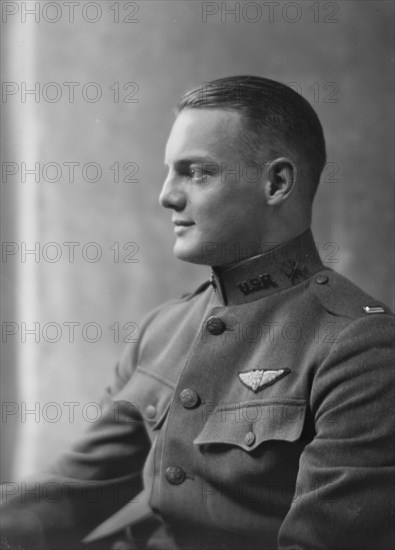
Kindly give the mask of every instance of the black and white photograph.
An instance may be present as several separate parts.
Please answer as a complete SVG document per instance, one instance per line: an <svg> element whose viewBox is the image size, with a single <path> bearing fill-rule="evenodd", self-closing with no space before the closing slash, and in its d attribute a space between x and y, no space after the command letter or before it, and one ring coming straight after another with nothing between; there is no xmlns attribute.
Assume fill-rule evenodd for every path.
<svg viewBox="0 0 395 550"><path fill-rule="evenodd" d="M203 1L199 0L1 0L1 341L0 550L391 550L395 549L394 186L394 0Z"/></svg>

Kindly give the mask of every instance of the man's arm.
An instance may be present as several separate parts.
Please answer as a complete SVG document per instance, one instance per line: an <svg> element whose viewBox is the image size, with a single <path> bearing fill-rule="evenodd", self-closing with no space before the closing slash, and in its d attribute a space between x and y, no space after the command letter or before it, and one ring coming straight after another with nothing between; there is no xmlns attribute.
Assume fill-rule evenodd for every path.
<svg viewBox="0 0 395 550"><path fill-rule="evenodd" d="M20 484L10 483L2 486L1 529L2 548L42 548L45 542L50 549L75 547L85 535L99 523L115 512L139 493L142 485L142 469L150 447L150 443L137 406L128 401L124 390L130 382L137 363L139 345L135 344L126 350L116 367L114 384L106 391L102 401L103 407L100 419L91 426L78 443L65 453L45 471Z"/></svg>
<svg viewBox="0 0 395 550"><path fill-rule="evenodd" d="M326 360L318 368L313 381L311 393L311 407L315 420L316 434L313 440L302 453L293 502L279 532L279 549L284 550L389 550L394 548L395 540L394 489L395 461L394 420L395 416L393 346L394 337L393 318L387 314L355 320L342 332Z"/></svg>

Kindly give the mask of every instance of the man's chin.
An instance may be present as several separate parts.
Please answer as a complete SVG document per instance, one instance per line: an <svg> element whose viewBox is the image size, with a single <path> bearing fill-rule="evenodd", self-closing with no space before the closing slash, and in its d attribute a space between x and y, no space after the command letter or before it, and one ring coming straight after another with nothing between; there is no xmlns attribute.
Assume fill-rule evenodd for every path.
<svg viewBox="0 0 395 550"><path fill-rule="evenodd" d="M196 264L205 265L210 265L208 256L204 252L204 247L200 246L188 246L184 243L177 241L176 242L173 249L174 254L179 260Z"/></svg>

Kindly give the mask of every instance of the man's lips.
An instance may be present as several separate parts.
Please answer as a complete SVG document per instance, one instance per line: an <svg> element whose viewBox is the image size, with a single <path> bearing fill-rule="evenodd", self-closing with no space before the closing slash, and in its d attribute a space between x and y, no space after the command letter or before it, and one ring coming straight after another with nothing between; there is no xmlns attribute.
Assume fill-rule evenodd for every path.
<svg viewBox="0 0 395 550"><path fill-rule="evenodd" d="M173 219L174 229L175 233L178 235L182 235L187 229L195 224L194 222L185 220L177 220Z"/></svg>
<svg viewBox="0 0 395 550"><path fill-rule="evenodd" d="M194 225L194 222L189 221L177 220L172 220L174 225L177 226L189 226Z"/></svg>

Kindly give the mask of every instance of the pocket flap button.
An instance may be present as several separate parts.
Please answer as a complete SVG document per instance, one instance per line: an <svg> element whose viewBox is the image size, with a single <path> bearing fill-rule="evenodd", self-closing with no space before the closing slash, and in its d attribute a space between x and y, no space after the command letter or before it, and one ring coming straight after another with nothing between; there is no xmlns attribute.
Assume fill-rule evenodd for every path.
<svg viewBox="0 0 395 550"><path fill-rule="evenodd" d="M256 438L254 433L250 431L245 435L244 441L247 446L252 446L254 443Z"/></svg>

